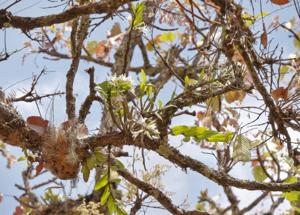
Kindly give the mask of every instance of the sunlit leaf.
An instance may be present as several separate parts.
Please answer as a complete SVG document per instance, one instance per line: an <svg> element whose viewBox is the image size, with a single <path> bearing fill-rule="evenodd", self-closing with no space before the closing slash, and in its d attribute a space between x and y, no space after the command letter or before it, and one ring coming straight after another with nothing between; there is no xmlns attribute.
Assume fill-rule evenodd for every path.
<svg viewBox="0 0 300 215"><path fill-rule="evenodd" d="M117 159L115 159L115 166L120 170L124 170L125 168L124 164L120 161Z"/></svg>
<svg viewBox="0 0 300 215"><path fill-rule="evenodd" d="M299 199L299 192L297 191L291 191L289 192L285 192L282 194L284 198L286 198L288 201L293 202L297 202Z"/></svg>
<svg viewBox="0 0 300 215"><path fill-rule="evenodd" d="M188 142L190 139L190 137L192 137L198 142L202 140L206 140L209 142L227 142L231 140L233 136L233 133L231 132L227 132L219 133L215 131L211 130L208 129L204 127L192 126L175 126L171 128L171 131L173 135L183 135L185 136L183 140L184 142Z"/></svg>
<svg viewBox="0 0 300 215"><path fill-rule="evenodd" d="M298 182L298 178L294 176L290 176L292 177L288 177L288 178L284 180L284 184L290 184Z"/></svg>
<svg viewBox="0 0 300 215"><path fill-rule="evenodd" d="M218 133L211 136L207 138L209 142L229 142L232 138L234 134L233 132L225 132L223 133Z"/></svg>
<svg viewBox="0 0 300 215"><path fill-rule="evenodd" d="M117 207L117 215L127 215L126 211L123 209L119 207Z"/></svg>
<svg viewBox="0 0 300 215"><path fill-rule="evenodd" d="M18 158L17 161L20 162L26 160L26 157L24 156L22 156Z"/></svg>
<svg viewBox="0 0 300 215"><path fill-rule="evenodd" d="M106 186L104 192L101 197L100 204L103 205L107 202L108 198L110 195L110 186Z"/></svg>
<svg viewBox="0 0 300 215"><path fill-rule="evenodd" d="M132 9L134 17L133 18L133 24L132 22L133 27L136 27L140 25L143 21L143 13L144 9L145 5L144 7L144 2L140 3L138 3L134 6L135 5L132 5Z"/></svg>
<svg viewBox="0 0 300 215"><path fill-rule="evenodd" d="M168 32L163 34L159 37L159 38L161 42L172 42L174 41L176 36L175 35L173 32Z"/></svg>
<svg viewBox="0 0 300 215"><path fill-rule="evenodd" d="M252 169L252 173L255 179L255 181L259 182L263 182L267 177L267 176L264 171L262 167L260 166L254 166Z"/></svg>
<svg viewBox="0 0 300 215"><path fill-rule="evenodd" d="M295 47L295 48L300 49L300 41L296 38L294 38L293 43ZM300 35L300 32L298 32L297 35Z"/></svg>
<svg viewBox="0 0 300 215"><path fill-rule="evenodd" d="M102 188L108 184L108 176L107 174L103 176L100 178L101 179L97 181L95 185L94 190L96 191Z"/></svg>
<svg viewBox="0 0 300 215"><path fill-rule="evenodd" d="M117 210L115 199L110 195L108 200L107 205L109 212L109 214L112 214L116 212Z"/></svg>
<svg viewBox="0 0 300 215"><path fill-rule="evenodd" d="M158 100L158 108L161 109L163 105L162 101L160 100Z"/></svg>
<svg viewBox="0 0 300 215"><path fill-rule="evenodd" d="M242 135L238 135L235 142L234 141L233 154L233 158L236 160L245 162L250 161L251 157L251 151L250 153L251 147L251 140L250 140Z"/></svg>
<svg viewBox="0 0 300 215"><path fill-rule="evenodd" d="M287 72L289 71L289 67L285 65L283 66L281 66L280 69L280 79L282 80Z"/></svg>

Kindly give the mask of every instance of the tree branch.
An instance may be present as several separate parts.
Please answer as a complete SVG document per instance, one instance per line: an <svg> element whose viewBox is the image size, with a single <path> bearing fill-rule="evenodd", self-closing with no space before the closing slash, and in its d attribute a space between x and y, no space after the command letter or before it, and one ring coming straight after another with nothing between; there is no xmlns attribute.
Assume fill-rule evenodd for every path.
<svg viewBox="0 0 300 215"><path fill-rule="evenodd" d="M115 1L107 0L101 0L103 1L88 4L80 6L76 6L59 14L54 15L42 16L34 18L32 17L26 17L14 16L8 11L4 10L0 10L0 29L6 27L10 27L22 29L23 31L27 31L32 29L41 27L50 26L54 24L64 23L71 20L81 16L93 14L98 13L98 14L105 13L112 13L116 11L119 7L127 3L131 2L131 0L113 0Z"/></svg>

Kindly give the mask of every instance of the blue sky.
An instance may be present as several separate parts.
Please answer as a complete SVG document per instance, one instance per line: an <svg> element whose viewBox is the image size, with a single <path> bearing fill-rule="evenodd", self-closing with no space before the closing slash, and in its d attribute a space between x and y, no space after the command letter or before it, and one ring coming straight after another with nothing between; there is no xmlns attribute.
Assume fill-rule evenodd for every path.
<svg viewBox="0 0 300 215"><path fill-rule="evenodd" d="M18 81L22 80L40 72L44 68L51 72L42 78L38 88L38 93L51 93L55 88L64 89L65 81L65 76L70 64L70 60L54 61L49 61L40 56L33 55L26 57L25 62L22 63L25 50L10 57L7 61L1 62L0 66L0 86L4 89ZM179 205L188 197L191 209L195 206L200 190L208 189L210 195L215 196L223 191L221 188L200 175L189 171L186 173L179 168L172 167L168 173L163 178L163 182L167 191L174 192L173 198L175 203ZM0 214L12 214L17 203L12 197L13 195L17 196L21 194L15 187L14 184L21 183L21 172L24 168L25 162L18 162L13 165L12 169L6 169L5 160L0 156L0 192L4 194L4 200L0 205ZM49 9L45 10L41 8L50 4L45 0L40 1L32 1L22 2L12 9L13 12L18 11L17 15L23 15L36 16L58 11L55 9ZM88 75L83 71L93 65L82 61L75 82L75 94L77 94L77 107L79 107L84 98L88 93ZM214 162L211 156L199 152L199 147L191 144L186 144L181 147L182 152L213 166ZM7 29L7 48L12 51L21 47L23 42L28 39L17 30ZM64 98L56 98L54 105L55 124L61 123L66 119ZM87 124L90 130L99 126L99 121L101 118L101 107L97 104L92 107L91 113L87 119ZM26 103L16 103L15 106L25 119L31 115L38 115L37 109L34 103L30 104ZM250 178L252 177L248 167L244 165L239 165L231 174L239 178ZM93 33L92 37L99 40L105 37L105 32L111 28L111 21L101 26L101 31L97 31ZM238 190L239 196L243 204L256 196L257 192ZM95 66L96 70L96 80L100 82L106 79L109 70L99 66ZM169 164L167 161L152 153L148 156L152 158L146 163L149 165L164 163ZM175 86L170 83L163 91L160 96L162 100L168 99ZM189 117L177 117L173 122L174 124L193 124L193 118ZM8 92L13 89L29 89L32 80L28 80L18 84L11 88L7 89ZM283 19L289 16L293 13L293 9L287 9L276 13L276 15L280 15ZM288 52L292 51L291 40L283 40L280 44ZM19 157L23 154L18 148L8 147L10 151ZM45 114L48 105L50 101L47 98L41 106L42 113ZM160 210L153 210L146 213L161 215L170 213ZM81 183L78 189L79 193L86 191L89 186ZM179 138L171 138L169 142L173 145L180 145ZM136 54L132 63L137 65L141 62L141 58ZM3 32L0 32L0 51L3 47ZM0 0L0 9L9 3L1 4L4 2L12 2ZM223 195L220 202L224 205L227 200ZM267 11L274 10L269 3L266 7ZM287 37L279 32L273 32L280 37ZM35 2L38 4L31 8L26 8ZM43 179L53 177L46 174ZM267 22L272 17L266 17ZM259 25L256 30L260 30ZM36 183L42 179L38 179ZM39 192L43 192L42 188Z"/></svg>

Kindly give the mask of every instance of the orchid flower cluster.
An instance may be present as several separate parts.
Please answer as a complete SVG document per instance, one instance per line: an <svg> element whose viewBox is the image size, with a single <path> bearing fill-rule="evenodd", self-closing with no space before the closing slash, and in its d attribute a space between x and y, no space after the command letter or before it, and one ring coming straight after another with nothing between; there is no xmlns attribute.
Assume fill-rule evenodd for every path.
<svg viewBox="0 0 300 215"><path fill-rule="evenodd" d="M144 138L142 137L146 136L150 139L156 140L160 138L159 134L160 134L157 128L156 121L152 119L144 117L140 114L140 112L135 109L134 109L132 122L131 131L133 138L135 139L139 137Z"/></svg>
<svg viewBox="0 0 300 215"><path fill-rule="evenodd" d="M141 113L141 107L138 107L142 100L136 101L138 99L134 92L135 86L134 82L131 78L124 75L114 75L109 77L109 79L99 84L97 84L96 89L102 99L106 109L110 111L113 121L117 123L117 127L123 131L131 133L133 138L135 139L139 137L144 138L142 137L146 136L150 139L159 139L159 132L156 125L156 120L151 118L144 117ZM146 88L146 84L144 79L144 83L140 83L140 87Z"/></svg>
<svg viewBox="0 0 300 215"><path fill-rule="evenodd" d="M122 75L116 76L118 75L114 75L108 78L108 80L101 83L96 86L96 91L99 92L101 97L105 103L110 102L111 102L111 104L115 106L119 106L120 104L121 103L126 101L126 97L127 93L135 94L134 93L134 85L133 80L129 77L124 76L126 75Z"/></svg>

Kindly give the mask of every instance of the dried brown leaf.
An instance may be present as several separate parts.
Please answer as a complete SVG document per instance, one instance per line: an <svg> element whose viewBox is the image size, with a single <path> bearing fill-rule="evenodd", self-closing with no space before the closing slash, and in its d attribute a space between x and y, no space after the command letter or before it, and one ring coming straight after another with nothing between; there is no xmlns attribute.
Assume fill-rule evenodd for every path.
<svg viewBox="0 0 300 215"><path fill-rule="evenodd" d="M31 129L35 131L41 135L43 135L45 133L46 129L48 126L49 121L48 120L44 120L42 117L38 116L29 116L27 119L27 124Z"/></svg>
<svg viewBox="0 0 300 215"><path fill-rule="evenodd" d="M288 89L283 87L280 87L276 89L271 92L271 95L275 101L279 101L277 100L282 99L286 101L288 98Z"/></svg>
<svg viewBox="0 0 300 215"><path fill-rule="evenodd" d="M116 22L111 29L109 34L108 38L111 37L113 37L119 35L121 32L121 28L119 23L117 22Z"/></svg>
<svg viewBox="0 0 300 215"><path fill-rule="evenodd" d="M22 206L17 206L19 207L16 207L14 212L13 215L23 215L24 214L24 210Z"/></svg>
<svg viewBox="0 0 300 215"><path fill-rule="evenodd" d="M43 162L39 162L39 163L36 168L36 175L39 175L41 171L42 171L44 166Z"/></svg>
<svg viewBox="0 0 300 215"><path fill-rule="evenodd" d="M263 35L262 33L260 40L261 38L261 43L264 49L265 48L266 48L268 43L268 39L266 31L264 29Z"/></svg>

